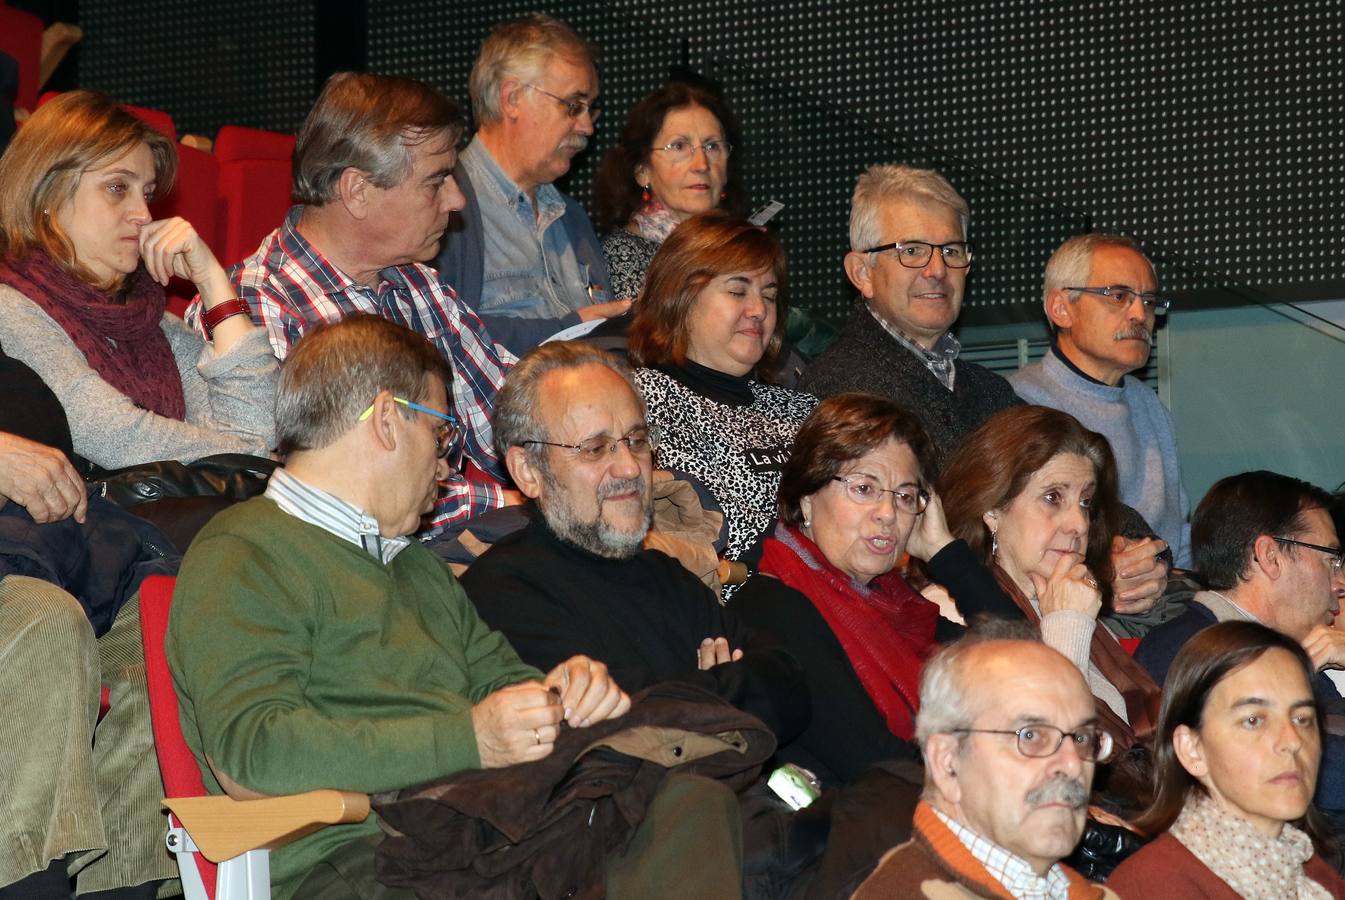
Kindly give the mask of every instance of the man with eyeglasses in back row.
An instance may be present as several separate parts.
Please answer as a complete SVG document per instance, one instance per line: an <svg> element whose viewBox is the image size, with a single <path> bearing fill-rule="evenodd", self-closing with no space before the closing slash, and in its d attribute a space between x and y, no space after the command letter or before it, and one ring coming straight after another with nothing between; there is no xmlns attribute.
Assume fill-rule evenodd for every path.
<svg viewBox="0 0 1345 900"><path fill-rule="evenodd" d="M442 276L482 317L494 338L519 355L565 327L626 312L630 301L612 301L608 272L599 241L583 208L552 185L569 171L573 158L587 146L600 113L599 88L592 47L565 23L541 14L501 24L484 39L470 77L469 90L478 132L460 156L453 175L467 202L448 229L436 264Z"/></svg>
<svg viewBox="0 0 1345 900"><path fill-rule="evenodd" d="M1154 267L1131 238L1115 235L1087 234L1068 239L1050 258L1045 271L1043 298L1044 311L1053 331L1052 347L1041 361L1009 377L1014 389L1025 401L1066 411L1090 429L1106 436L1116 459L1122 501L1137 511L1163 540L1130 541L1124 551L1137 561L1161 552L1166 542L1178 567L1190 567L1189 501L1182 486L1173 421L1153 389L1128 373L1142 369L1148 360L1157 316L1165 314L1170 301L1158 293Z"/></svg>

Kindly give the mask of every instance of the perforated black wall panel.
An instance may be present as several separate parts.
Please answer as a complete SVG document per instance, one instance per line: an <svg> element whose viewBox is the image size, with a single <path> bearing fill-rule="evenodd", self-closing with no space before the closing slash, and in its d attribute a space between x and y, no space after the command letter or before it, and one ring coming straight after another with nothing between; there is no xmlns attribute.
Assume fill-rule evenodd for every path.
<svg viewBox="0 0 1345 900"><path fill-rule="evenodd" d="M124 102L169 111L179 132L212 136L225 123L285 131L295 131L315 98L315 3L310 0L229 0L220 3L197 0L81 0L79 8L84 37L80 47L79 74L81 86L100 90Z"/></svg>

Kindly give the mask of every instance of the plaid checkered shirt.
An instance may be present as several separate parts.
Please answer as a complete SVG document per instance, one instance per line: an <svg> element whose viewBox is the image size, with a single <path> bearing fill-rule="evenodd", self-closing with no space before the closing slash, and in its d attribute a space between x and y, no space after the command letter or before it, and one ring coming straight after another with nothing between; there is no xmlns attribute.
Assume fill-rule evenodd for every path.
<svg viewBox="0 0 1345 900"><path fill-rule="evenodd" d="M917 342L869 307L869 312L887 333L924 363L927 368L949 391L953 391L956 375L955 362L960 353L961 347L960 342L949 332L941 336L932 350L927 350Z"/></svg>
<svg viewBox="0 0 1345 900"><path fill-rule="evenodd" d="M296 229L304 207L294 206L280 228L268 235L254 254L229 269L230 278L240 297L249 303L254 321L265 327L276 356L282 361L310 325L337 321L356 312L378 315L424 335L449 362L453 373L452 406L464 429L464 455L495 479L508 480L494 448L490 418L496 395L516 357L492 340L484 324L429 267L418 264L394 266L382 270L376 290L359 283L332 265ZM504 504L502 488L494 482L469 480L456 473L435 505L427 535ZM200 331L201 300L197 297L186 312L187 323Z"/></svg>
<svg viewBox="0 0 1345 900"><path fill-rule="evenodd" d="M1044 877L1037 875L1026 861L986 839L973 830L953 820L938 810L932 810L975 858L1016 900L1068 900L1069 880L1059 864L1053 865Z"/></svg>

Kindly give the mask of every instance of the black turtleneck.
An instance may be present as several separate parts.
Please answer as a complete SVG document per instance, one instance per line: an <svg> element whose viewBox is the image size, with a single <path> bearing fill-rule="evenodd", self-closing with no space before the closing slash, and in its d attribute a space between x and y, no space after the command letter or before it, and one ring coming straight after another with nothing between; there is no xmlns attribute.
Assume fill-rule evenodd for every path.
<svg viewBox="0 0 1345 900"><path fill-rule="evenodd" d="M735 376L699 364L687 359L682 365L670 364L657 368L689 389L715 402L731 406L750 406L754 401L750 378L746 376Z"/></svg>
<svg viewBox="0 0 1345 900"><path fill-rule="evenodd" d="M627 560L603 558L563 541L536 515L527 527L498 541L469 567L459 580L484 622L505 635L522 660L544 671L579 653L604 663L619 686L630 694L661 681L679 681L706 689L763 721L783 744L800 733L810 717L810 703L799 664L771 638L746 628L730 611L719 605L711 591L679 563L659 551L643 550ZM702 671L696 667L697 650L703 638L725 636L734 649L744 649L744 659Z"/></svg>
<svg viewBox="0 0 1345 900"><path fill-rule="evenodd" d="M1081 378L1096 385L1108 387L1115 387L1093 377L1081 370L1060 348L1055 335L1053 335L1051 341L1050 352L1068 369Z"/></svg>

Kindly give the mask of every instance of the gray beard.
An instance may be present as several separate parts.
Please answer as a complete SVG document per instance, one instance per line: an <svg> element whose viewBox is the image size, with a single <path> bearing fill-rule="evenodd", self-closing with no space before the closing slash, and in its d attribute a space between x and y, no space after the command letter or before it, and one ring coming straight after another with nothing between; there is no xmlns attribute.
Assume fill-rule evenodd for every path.
<svg viewBox="0 0 1345 900"><path fill-rule="evenodd" d="M642 524L637 534L613 528L601 517L601 504L596 520L584 521L578 519L569 500L568 492L557 483L548 469L542 473L546 488L539 506L546 523L560 539L600 557L623 560L631 558L641 550L644 538L652 523L652 504L646 503ZM598 491L600 504L605 497L635 489L647 496L647 486L643 479L627 479L609 483Z"/></svg>

